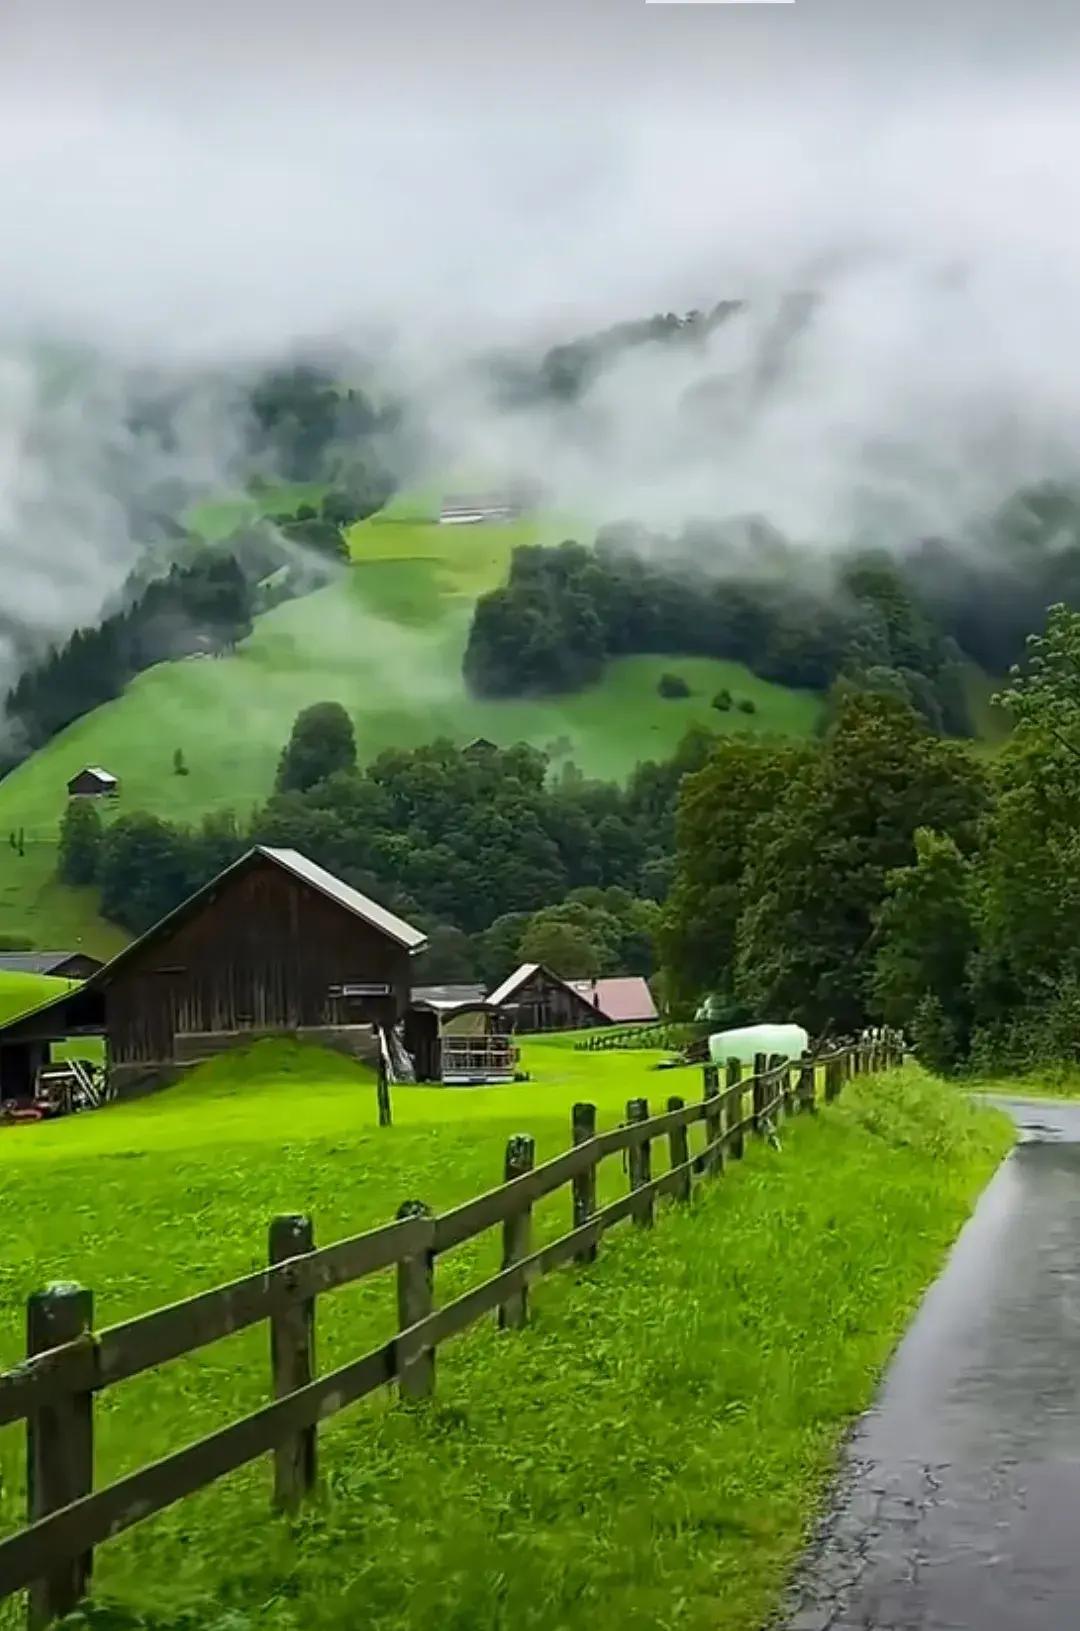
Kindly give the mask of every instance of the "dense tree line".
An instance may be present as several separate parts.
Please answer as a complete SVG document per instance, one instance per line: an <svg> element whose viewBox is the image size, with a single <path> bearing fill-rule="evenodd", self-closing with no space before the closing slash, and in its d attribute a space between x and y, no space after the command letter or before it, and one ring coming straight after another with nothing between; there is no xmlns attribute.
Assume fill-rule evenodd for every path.
<svg viewBox="0 0 1080 1631"><path fill-rule="evenodd" d="M252 584L234 554L215 549L141 588L130 603L106 617L98 627L77 630L66 643L21 677L6 699L6 714L19 733L24 753L34 750L75 719L117 696L134 675L158 662L200 650L221 650L249 634L253 607Z"/></svg>
<svg viewBox="0 0 1080 1631"><path fill-rule="evenodd" d="M569 404L578 401L605 369L624 355L645 345L700 345L722 323L744 308L741 300L724 300L706 311L692 310L684 314L658 313L646 319L625 321L585 336L553 346L537 358L509 355L485 359L484 366L493 383L497 402L505 408L532 407L542 403Z"/></svg>
<svg viewBox="0 0 1080 1631"><path fill-rule="evenodd" d="M481 598L476 607L464 661L465 680L479 696L503 696L570 692L596 681L609 657L634 653L687 654L741 661L762 677L788 686L817 690L872 689L911 703L935 730L961 735L970 731L959 647L936 627L896 563L887 554L857 553L808 584L802 564L779 538L764 530L735 544L691 529L675 548L657 555L657 542L634 528L604 528L593 551L569 540L554 548L530 546L515 550L507 585ZM704 557L711 561L708 572L696 563Z"/></svg>
<svg viewBox="0 0 1080 1631"><path fill-rule="evenodd" d="M452 935L482 936L499 920L510 919L515 951L529 928L533 950L543 943L558 963L581 956L581 975L608 971L619 959L637 967L648 961L644 920L619 901L660 898L665 891L674 841L674 807L680 776L704 763L711 737L691 734L672 761L641 766L625 789L569 773L552 782L544 755L524 745L502 750L481 745L461 750L447 741L382 754L363 770L356 768L352 725L338 704L326 703L302 712L282 753L275 792L247 823L220 812L189 829L140 811L124 815L88 835L87 825L101 819L77 802L68 812L61 835L60 871L67 880L99 883L104 914L133 932L142 931L254 842L294 847L429 930L439 929L446 958L462 943ZM490 945L472 949L470 967L491 967ZM605 914L632 918L623 938L614 935ZM570 899L570 915L543 916L546 910ZM622 891L603 900L588 891Z"/></svg>
<svg viewBox="0 0 1080 1631"><path fill-rule="evenodd" d="M687 777L680 796L675 877L659 935L671 996L689 1007L711 994L711 1013L730 1021L771 1016L802 1019L811 1029L883 1021L906 1028L928 1063L939 1069L1020 1067L1039 1061L1080 1058L1080 612L1057 607L1003 697L1018 726L1000 758L987 767L961 747L935 738L907 706L890 697L865 695L846 698L824 741L807 746L777 746L757 740L722 740L703 769Z"/></svg>

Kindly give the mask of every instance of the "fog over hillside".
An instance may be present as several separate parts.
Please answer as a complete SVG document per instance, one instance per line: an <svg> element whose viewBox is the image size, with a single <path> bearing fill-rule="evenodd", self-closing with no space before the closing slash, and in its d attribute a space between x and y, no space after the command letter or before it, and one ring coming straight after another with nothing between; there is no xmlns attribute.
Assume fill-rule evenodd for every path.
<svg viewBox="0 0 1080 1631"><path fill-rule="evenodd" d="M0 687L20 654L95 614L147 542L130 512L177 480L208 491L231 480L244 430L231 391L204 386L317 344L369 356L380 381L420 404L435 455L449 466L530 468L546 478L561 509L678 523L688 515L761 511L809 548L861 533L900 543L925 531L960 530L1026 480L1080 472L1080 221L1074 205L1080 22L1072 5L1040 0L1007 14L989 0L951 5L800 0L792 6L452 3L387 7L115 0L9 0L0 24L0 219ZM545 346L656 311L708 308L725 297L749 303L698 347L636 347L600 376L574 408L505 412L466 364L479 350ZM176 407L163 430L132 415L150 376Z"/></svg>

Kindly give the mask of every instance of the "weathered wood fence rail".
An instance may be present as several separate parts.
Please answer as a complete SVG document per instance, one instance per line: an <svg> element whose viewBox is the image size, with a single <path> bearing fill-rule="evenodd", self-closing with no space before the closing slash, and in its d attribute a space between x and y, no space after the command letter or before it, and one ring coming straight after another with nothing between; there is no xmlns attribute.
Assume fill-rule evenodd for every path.
<svg viewBox="0 0 1080 1631"><path fill-rule="evenodd" d="M627 1217L648 1226L659 1196L689 1197L695 1177L721 1171L727 1158L740 1158L748 1132L763 1133L777 1116L815 1108L820 1066L826 1101L836 1097L847 1077L898 1062L897 1039L883 1034L799 1063L759 1058L745 1080L737 1061L728 1062L722 1087L718 1066L705 1066L703 1099L689 1103L671 1096L666 1112L651 1116L644 1098L629 1101L626 1124L597 1134L595 1106L581 1103L572 1110L572 1148L538 1167L527 1135L510 1140L502 1185L436 1217L420 1202L405 1202L396 1222L318 1249L309 1218L279 1217L270 1224L268 1268L145 1315L95 1332L91 1290L58 1284L30 1298L27 1313L27 1359L0 1376L0 1424L26 1422L28 1525L0 1542L0 1598L29 1587L29 1623L36 1628L73 1609L88 1593L94 1547L265 1453L274 1453L274 1503L293 1511L316 1483L317 1424L395 1379L404 1398L421 1399L434 1391L436 1348L494 1309L502 1327L521 1326L527 1318L529 1286L565 1262L591 1262L605 1231ZM270 1321L272 1401L251 1414L95 1492L92 1412L95 1393L262 1321ZM398 1331L389 1341L325 1375L315 1376L314 1331L317 1295L396 1265ZM503 1229L502 1271L440 1308L435 1308L434 1269L438 1255L500 1223ZM531 1216L534 1203L566 1185L572 1192L571 1230L538 1250L532 1248ZM625 1152L628 1193L597 1208L597 1169L602 1159ZM652 1177L652 1145L666 1137L670 1165L659 1177ZM705 1148L690 1155L689 1128L704 1122Z"/></svg>

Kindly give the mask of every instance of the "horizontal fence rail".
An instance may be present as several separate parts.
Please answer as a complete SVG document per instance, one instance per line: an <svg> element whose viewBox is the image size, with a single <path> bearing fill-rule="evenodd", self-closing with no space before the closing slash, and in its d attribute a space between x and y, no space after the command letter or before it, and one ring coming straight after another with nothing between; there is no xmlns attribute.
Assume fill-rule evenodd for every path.
<svg viewBox="0 0 1080 1631"><path fill-rule="evenodd" d="M645 1099L630 1100L624 1124L598 1134L594 1105L573 1106L571 1149L537 1166L532 1138L520 1134L507 1147L503 1184L436 1217L422 1202L406 1202L395 1222L317 1249L310 1219L293 1215L272 1220L267 1268L145 1315L95 1332L91 1291L61 1284L29 1299L26 1360L0 1375L0 1424L26 1421L28 1524L0 1542L0 1598L28 1587L29 1624L37 1628L72 1610L88 1593L94 1547L264 1454L274 1454L274 1504L294 1511L317 1484L317 1424L392 1381L406 1399L422 1399L434 1392L436 1348L494 1310L504 1328L526 1323L530 1286L563 1264L592 1262L604 1232L625 1219L647 1228L660 1198L689 1199L695 1179L722 1172L727 1161L741 1158L748 1134L775 1139L777 1123L788 1114L816 1109L818 1072L823 1073L825 1102L835 1100L848 1077L896 1065L902 1053L899 1037L883 1031L797 1062L758 1055L748 1077L736 1061L705 1066L701 1100L668 1099L666 1111L651 1116ZM263 1321L270 1322L272 1401L241 1419L95 1492L93 1485L93 1401L97 1392ZM391 1267L396 1267L398 1330L390 1340L323 1376L314 1375L314 1315L319 1295ZM439 1309L435 1307L436 1258L498 1224L504 1232L501 1271ZM532 1210L537 1201L569 1185L572 1228L539 1250L532 1247ZM622 1155L628 1175L627 1193L597 1208L597 1170L603 1159ZM652 1146L667 1140L668 1170L652 1177ZM704 1123L704 1147L691 1155L689 1130Z"/></svg>

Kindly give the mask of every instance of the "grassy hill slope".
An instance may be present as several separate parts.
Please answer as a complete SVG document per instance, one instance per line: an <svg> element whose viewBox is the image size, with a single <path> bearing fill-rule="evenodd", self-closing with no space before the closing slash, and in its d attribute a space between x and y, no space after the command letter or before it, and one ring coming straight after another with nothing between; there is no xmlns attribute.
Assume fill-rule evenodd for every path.
<svg viewBox="0 0 1080 1631"><path fill-rule="evenodd" d="M475 598L505 579L512 549L521 542L554 542L575 530L559 518L477 527L446 527L389 513L350 530L352 566L342 582L258 617L252 636L231 656L164 663L138 676L121 697L77 721L0 783L0 836L24 830L26 855L0 849L0 931L108 953L123 937L94 918L86 892L71 893L54 881L55 844L68 778L84 764L103 764L121 779L122 793L110 811L142 809L183 821L229 806L244 814L268 795L281 748L299 708L327 698L343 702L354 718L362 761L390 746L415 746L443 733L462 743L480 734L504 745L525 739L595 776L622 778L641 760L669 755L689 726L802 734L811 731L820 711L819 699L760 681L740 665L703 659L636 657L613 661L599 684L571 698L480 702L466 695L460 665ZM756 702L755 715L717 713L709 701L722 685ZM665 669L684 675L693 694L685 699L661 700L655 683ZM182 748L190 774L178 778L171 764L175 748Z"/></svg>
<svg viewBox="0 0 1080 1631"><path fill-rule="evenodd" d="M0 1024L41 1004L71 988L76 982L44 975L8 972L0 969Z"/></svg>

